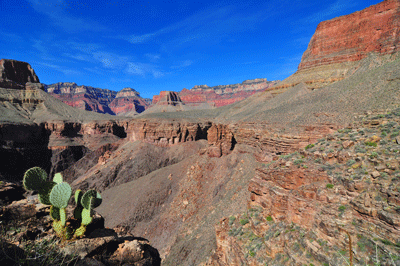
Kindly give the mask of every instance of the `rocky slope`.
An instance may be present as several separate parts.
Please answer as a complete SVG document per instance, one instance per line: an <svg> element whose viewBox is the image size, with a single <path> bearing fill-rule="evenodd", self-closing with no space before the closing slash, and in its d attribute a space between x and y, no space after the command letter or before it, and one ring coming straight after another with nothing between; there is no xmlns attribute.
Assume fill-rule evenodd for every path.
<svg viewBox="0 0 400 266"><path fill-rule="evenodd" d="M114 114L110 108L109 105L116 96L116 92L111 90L95 88L88 86L83 85L79 86L75 83L64 83L60 82L58 83L45 86L47 92L51 95L59 99L65 103L71 106L82 110L93 111L100 113Z"/></svg>
<svg viewBox="0 0 400 266"><path fill-rule="evenodd" d="M276 160L257 168L248 188L251 194L249 198L247 211L222 219L216 227L217 241L217 250L207 265L259 265L263 264L282 265L343 265L351 261L356 265L396 265L400 263L399 251L400 247L400 171L398 161L400 146L400 108L392 112L372 115L361 118L354 124L327 136L294 153L281 156Z"/></svg>

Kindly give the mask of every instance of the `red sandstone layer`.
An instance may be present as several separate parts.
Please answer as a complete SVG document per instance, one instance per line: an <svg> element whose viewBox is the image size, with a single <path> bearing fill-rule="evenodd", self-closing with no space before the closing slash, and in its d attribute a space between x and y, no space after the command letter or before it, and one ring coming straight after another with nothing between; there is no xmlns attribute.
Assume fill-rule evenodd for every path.
<svg viewBox="0 0 400 266"><path fill-rule="evenodd" d="M386 54L393 53L400 50L399 40L400 32L400 0L387 0L363 10L327 21L321 22L318 26L309 44L308 48L304 53L300 64L297 70L301 70L318 66L344 62L357 61L362 59L372 52L377 52L381 54Z"/></svg>

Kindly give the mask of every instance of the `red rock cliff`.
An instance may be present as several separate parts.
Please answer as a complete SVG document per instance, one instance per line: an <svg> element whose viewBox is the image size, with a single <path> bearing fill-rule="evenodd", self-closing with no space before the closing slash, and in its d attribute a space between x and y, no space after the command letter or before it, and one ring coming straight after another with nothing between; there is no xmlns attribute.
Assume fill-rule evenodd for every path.
<svg viewBox="0 0 400 266"><path fill-rule="evenodd" d="M393 53L400 50L399 40L400 32L400 0L387 0L369 7L361 11L327 21L321 22L318 26L309 44L308 48L303 55L301 62L298 68L300 70L311 68L318 66L360 60L367 56L371 52L377 52L383 54Z"/></svg>

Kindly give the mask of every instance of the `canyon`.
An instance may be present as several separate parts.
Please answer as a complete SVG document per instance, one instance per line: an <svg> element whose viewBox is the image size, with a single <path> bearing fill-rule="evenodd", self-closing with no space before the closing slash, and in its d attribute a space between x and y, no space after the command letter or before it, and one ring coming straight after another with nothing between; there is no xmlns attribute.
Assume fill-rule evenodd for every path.
<svg viewBox="0 0 400 266"><path fill-rule="evenodd" d="M399 142L400 63L397 37L400 1L387 0L361 11L320 23L304 55L296 73L281 82L270 82L264 79L246 81L241 84L213 87L199 86L179 92L163 92L153 98L153 106L132 117L110 115L100 101L89 108L103 110L105 114L81 110L68 105L46 93L43 86L29 64L12 60L1 60L0 119L0 155L6 159L0 168L0 179L19 183L28 167L41 166L51 175L60 171L74 189L96 189L102 192L103 204L95 210L105 219L105 225L148 240L159 252L163 265L321 265L339 264L352 258L357 265L375 265L377 256L382 265L399 264L400 225L399 200L400 186L398 158ZM139 101L137 92L125 88L114 99L117 112L130 113ZM194 108L199 102L207 104L207 108ZM63 88L76 86L71 83Z"/></svg>

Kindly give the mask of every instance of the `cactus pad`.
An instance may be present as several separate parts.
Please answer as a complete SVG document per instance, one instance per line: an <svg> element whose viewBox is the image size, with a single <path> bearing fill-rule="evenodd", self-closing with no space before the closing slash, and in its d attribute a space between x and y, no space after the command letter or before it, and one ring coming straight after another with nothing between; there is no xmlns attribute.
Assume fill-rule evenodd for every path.
<svg viewBox="0 0 400 266"><path fill-rule="evenodd" d="M63 182L63 179L61 173L56 173L54 177L53 178L53 182L54 182L58 184Z"/></svg>
<svg viewBox="0 0 400 266"><path fill-rule="evenodd" d="M62 208L66 208L67 206L72 193L72 190L69 184L65 182L63 182L54 186L50 193L50 201L52 204L54 206L61 209Z"/></svg>
<svg viewBox="0 0 400 266"><path fill-rule="evenodd" d="M96 208L97 207L101 204L102 200L100 193L94 190L88 190L83 196L81 200L81 202L82 206L86 209Z"/></svg>
<svg viewBox="0 0 400 266"><path fill-rule="evenodd" d="M65 226L66 224L66 219L67 221L66 214L66 210L65 208L61 208L59 214L60 212L60 219L62 226Z"/></svg>
<svg viewBox="0 0 400 266"><path fill-rule="evenodd" d="M50 209L50 216L55 220L60 220L60 209L54 206L51 206Z"/></svg>
<svg viewBox="0 0 400 266"><path fill-rule="evenodd" d="M91 223L93 219L91 216L92 214L92 210L90 209L86 209L86 208L82 210L82 223L83 225L87 225Z"/></svg>
<svg viewBox="0 0 400 266"><path fill-rule="evenodd" d="M39 167L34 167L27 170L24 175L23 181L23 185L26 190L32 190L39 191L40 189L46 181L47 179L47 174L44 170Z"/></svg>
<svg viewBox="0 0 400 266"><path fill-rule="evenodd" d="M50 193L52 189L56 184L57 183L51 182L44 182L43 185L39 191L39 201L43 204L47 205L51 205L50 198Z"/></svg>
<svg viewBox="0 0 400 266"><path fill-rule="evenodd" d="M75 196L75 201L77 205L77 206L81 206L81 201L83 194L83 193L79 188L77 191L76 189Z"/></svg>

